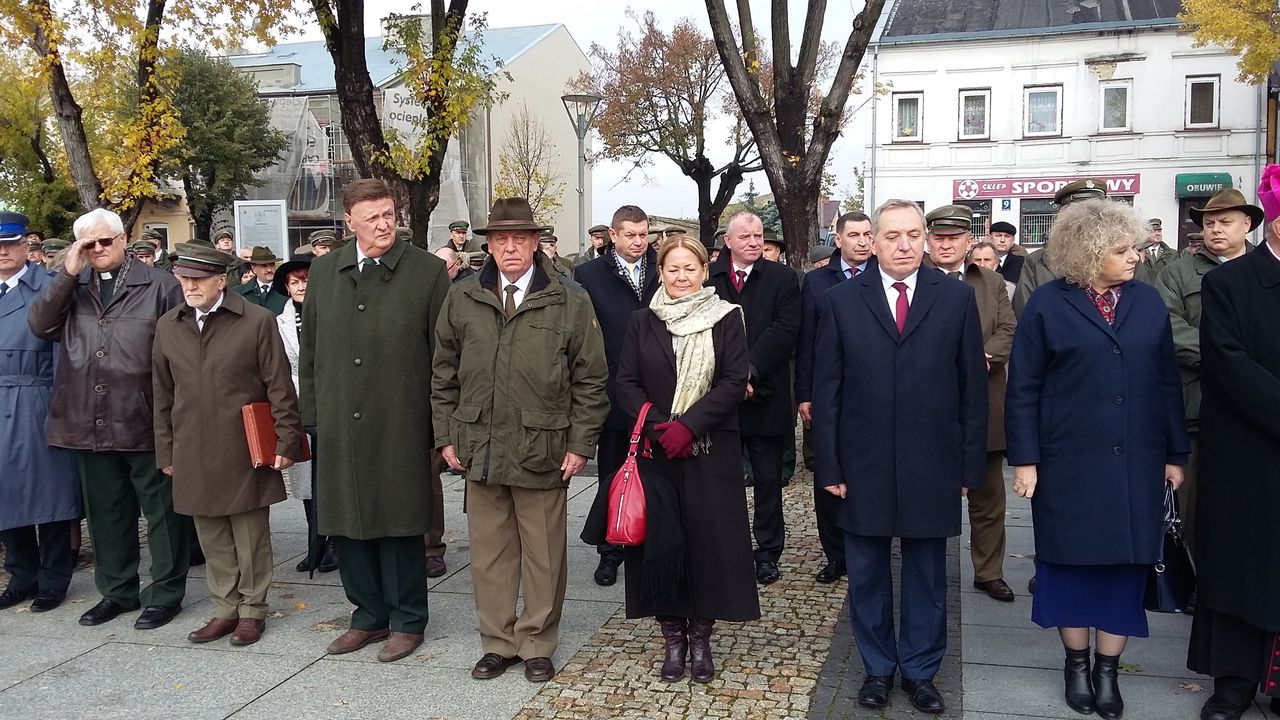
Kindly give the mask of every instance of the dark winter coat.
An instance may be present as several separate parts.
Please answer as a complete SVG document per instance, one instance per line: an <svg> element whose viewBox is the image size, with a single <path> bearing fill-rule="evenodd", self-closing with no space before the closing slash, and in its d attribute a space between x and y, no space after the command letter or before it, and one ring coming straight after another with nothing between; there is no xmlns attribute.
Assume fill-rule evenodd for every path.
<svg viewBox="0 0 1280 720"><path fill-rule="evenodd" d="M275 315L280 315L289 299L285 295L268 290L264 295L259 294L257 280L234 287L231 291L238 294L248 303L268 309Z"/></svg>
<svg viewBox="0 0 1280 720"><path fill-rule="evenodd" d="M998 272L1006 281L1014 283L1016 285L1019 281L1022 270L1026 259L1024 255L1018 255L1011 251L1006 256L1003 263L998 268Z"/></svg>
<svg viewBox="0 0 1280 720"><path fill-rule="evenodd" d="M33 302L28 320L32 331L39 338L61 343L48 428L48 444L64 448L99 452L118 451L148 452L154 450L152 363L152 345L157 319L185 301L177 280L169 274L133 260L124 261L131 264L122 287L116 287L105 310L89 267L75 277L59 270L50 286Z"/></svg>
<svg viewBox="0 0 1280 720"><path fill-rule="evenodd" d="M632 314L637 310L647 308L659 285L656 264L656 252L649 248L645 257L644 282L639 296L624 275L613 252L579 265L573 278L588 292L601 330L608 367L608 392L610 409L604 424L604 430L630 431L635 419L629 418L619 407L615 393L615 384L624 341Z"/></svg>
<svg viewBox="0 0 1280 720"><path fill-rule="evenodd" d="M381 264L359 271L355 242L316 259L311 265L300 339L299 395L304 425L317 427L318 452L314 464L319 533L361 539L423 535L431 525L432 487L430 476L432 428L430 363L434 347L434 327L450 285L442 260L400 239L379 259Z"/></svg>
<svg viewBox="0 0 1280 720"><path fill-rule="evenodd" d="M171 310L158 321L153 351L154 365L156 460L158 468L173 466L172 492L174 512L194 516L217 517L242 513L285 500L286 495L281 473L269 467L253 468L244 431L242 406L266 400L271 404L277 440L274 454L294 460L302 458L303 429L290 368L274 317L269 311L249 303L233 292L225 292L222 306L205 319L203 331L198 330L193 309L185 305Z"/></svg>
<svg viewBox="0 0 1280 720"><path fill-rule="evenodd" d="M942 538L961 533L961 488L975 488L982 484L986 457L987 379L980 319L972 288L931 269L921 266L903 333L899 333L885 295L880 271L864 273L825 292L817 345L814 380L813 433L816 481L820 486L847 485L837 524L846 532L875 537Z"/></svg>
<svg viewBox="0 0 1280 720"><path fill-rule="evenodd" d="M840 250L835 249L826 266L813 270L806 274L801 285L801 305L802 323L795 358L795 403L811 402L813 398L813 374L817 334L823 295L826 291L848 278L842 269ZM867 259L864 272L877 268L875 255Z"/></svg>
<svg viewBox="0 0 1280 720"><path fill-rule="evenodd" d="M792 392L791 360L797 346L801 323L801 306L798 278L794 271L785 265L761 259L754 264L741 294L733 287L731 253L724 251L711 266L706 285L714 288L719 297L742 307L746 320L750 373L749 382L755 391L755 397L743 403L740 410L740 432L743 437L762 436L787 436L794 433L795 419Z"/></svg>
<svg viewBox="0 0 1280 720"><path fill-rule="evenodd" d="M711 328L717 361L710 390L679 418L697 438L709 438L711 451L661 465L680 497L681 521L685 544L685 583L680 603L668 608L650 607L631 578L637 576L635 564L644 561L642 552L627 555L627 615L632 618L661 614L741 622L758 619L760 615L745 494L741 472L741 445L737 430L738 408L742 403L747 383L747 348L741 311L733 311ZM628 326L617 382L617 395L621 410L633 425L644 402L654 402L645 424L655 453L663 453L654 425L668 421L676 384L673 338L662 321L651 310L635 311Z"/></svg>
<svg viewBox="0 0 1280 720"><path fill-rule="evenodd" d="M1045 562L1077 565L1154 564L1162 532L1165 464L1185 465L1189 451L1168 312L1153 286L1134 281L1124 284L1114 326L1108 325L1085 291L1060 279L1039 288L1032 296L1017 324L1005 408L1009 465L1037 465L1037 483L1032 500L1037 558Z"/></svg>
<svg viewBox="0 0 1280 720"><path fill-rule="evenodd" d="M28 262L15 287L0 298L0 409L0 501L0 530L81 518L82 514L80 482L75 455L67 450L49 446L46 437L46 421L49 415L54 382L55 359L58 349L54 343L34 337L28 325L27 315L35 299L53 283L53 276L36 263Z"/></svg>
<svg viewBox="0 0 1280 720"><path fill-rule="evenodd" d="M1233 615L1269 633L1280 632L1280 548L1275 539L1280 523L1280 333L1276 330L1280 309L1280 262L1265 243L1242 258L1230 261L1204 275L1201 334L1201 349L1203 369L1197 516L1197 569L1199 573L1199 602L1216 611Z"/></svg>
<svg viewBox="0 0 1280 720"><path fill-rule="evenodd" d="M434 447L453 446L469 481L541 489L567 488L560 469L567 452L594 458L600 429L609 408L606 392L607 366L599 327L586 292L578 285L557 275L548 259L539 253L528 290L513 316L507 319L497 295L499 272L493 259L487 260L479 275L452 286L437 326L437 344L434 357L431 401L435 422Z"/></svg>

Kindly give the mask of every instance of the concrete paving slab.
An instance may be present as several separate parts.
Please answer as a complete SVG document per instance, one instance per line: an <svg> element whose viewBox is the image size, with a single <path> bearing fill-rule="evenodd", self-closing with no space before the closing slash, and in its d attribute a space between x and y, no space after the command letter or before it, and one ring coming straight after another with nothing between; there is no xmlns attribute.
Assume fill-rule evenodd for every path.
<svg viewBox="0 0 1280 720"><path fill-rule="evenodd" d="M109 643L0 692L0 704L6 716L31 720L63 720L73 718L100 720L135 720L140 717L182 718L186 720L222 720L314 661L307 659L193 648L150 647L145 652L128 644Z"/></svg>
<svg viewBox="0 0 1280 720"><path fill-rule="evenodd" d="M967 632L964 641L964 662L977 664L1061 670L1063 662L1063 650L1057 631L1034 628L983 628L978 632ZM1130 641L1121 659L1122 669L1126 674L1183 679L1194 679L1198 676L1186 669L1186 644L1182 638L1158 637L1154 638L1136 638Z"/></svg>
<svg viewBox="0 0 1280 720"><path fill-rule="evenodd" d="M273 689L230 717L236 720L278 720L282 718L312 718L366 720L373 717L382 720L420 720L424 718L449 718L453 720L489 720L513 716L539 688L523 679L521 666L514 667L503 677L490 681L477 681L469 678L469 671L400 663L355 663L325 658Z"/></svg>
<svg viewBox="0 0 1280 720"><path fill-rule="evenodd" d="M3 671L0 675L0 692L90 651L102 644L98 640L87 638L56 638L38 637L0 633L0 667Z"/></svg>
<svg viewBox="0 0 1280 720"><path fill-rule="evenodd" d="M598 563L598 554L595 548L579 543L575 545L571 538L568 550L568 576L566 592L566 599L606 602L621 604L625 599L623 570L619 570L618 581L615 585L608 587L599 586L594 581L594 572ZM450 574L444 581L432 586L432 589L447 592L471 594L473 589L470 565Z"/></svg>

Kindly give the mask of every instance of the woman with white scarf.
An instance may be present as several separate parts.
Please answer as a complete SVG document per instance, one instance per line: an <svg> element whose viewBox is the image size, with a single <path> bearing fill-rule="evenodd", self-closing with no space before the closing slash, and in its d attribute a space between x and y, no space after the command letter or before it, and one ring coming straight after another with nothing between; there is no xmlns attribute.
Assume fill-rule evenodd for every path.
<svg viewBox="0 0 1280 720"><path fill-rule="evenodd" d="M290 299L277 319L278 329L282 339L290 365L293 382L296 390L299 382L299 334L301 330L302 304L305 298L310 260L292 260L281 265L277 270L271 287L273 291L284 295ZM330 572L337 569L336 550L332 541L326 538L320 538L319 546L321 551L319 559L313 555L315 544L311 541L314 534L310 530L315 521L315 512L312 506L312 462L297 462L284 473L292 497L302 500L308 522L308 553L296 567L297 572L307 572L316 568L321 572Z"/></svg>
<svg viewBox="0 0 1280 720"><path fill-rule="evenodd" d="M657 617L666 644L661 679L672 683L684 677L687 657L693 680L708 683L716 674L709 643L715 621L745 622L758 619L760 614L744 485L742 481L737 412L747 390L748 350L741 308L718 298L713 289L702 287L707 277L708 253L696 239L678 236L663 243L656 258L661 285L648 308L633 314L624 345L617 378L617 402L634 419L645 402L653 402L644 430L652 445L655 472L644 478L648 503L646 547L628 548L625 561L627 617Z"/></svg>

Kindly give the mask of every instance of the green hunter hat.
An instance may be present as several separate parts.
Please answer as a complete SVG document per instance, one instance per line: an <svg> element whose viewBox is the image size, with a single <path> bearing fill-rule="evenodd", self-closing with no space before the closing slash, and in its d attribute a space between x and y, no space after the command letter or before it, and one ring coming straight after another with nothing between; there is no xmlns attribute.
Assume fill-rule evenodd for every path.
<svg viewBox="0 0 1280 720"><path fill-rule="evenodd" d="M490 211L487 225L482 228L476 228L473 232L477 235L484 236L491 232L506 231L532 231L539 232L553 228L537 223L533 216L532 210L527 199L522 197L513 198L500 198L495 201Z"/></svg>
<svg viewBox="0 0 1280 720"><path fill-rule="evenodd" d="M1238 210L1245 213L1251 221L1250 230L1259 227L1265 219L1265 213L1261 207L1249 204L1244 196L1237 188L1228 188L1216 192L1202 208L1191 208L1189 212L1190 218L1199 226L1203 227L1203 213L1230 210Z"/></svg>
<svg viewBox="0 0 1280 720"><path fill-rule="evenodd" d="M254 246L251 251L251 254L247 261L250 265L257 264L276 264L281 262L280 258L276 257L271 249L263 246Z"/></svg>

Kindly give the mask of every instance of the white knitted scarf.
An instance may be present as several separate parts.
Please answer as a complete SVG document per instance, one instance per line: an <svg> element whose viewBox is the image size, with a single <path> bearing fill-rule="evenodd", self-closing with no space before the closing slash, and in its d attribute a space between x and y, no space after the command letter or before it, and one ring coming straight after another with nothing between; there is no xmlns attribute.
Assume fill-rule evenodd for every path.
<svg viewBox="0 0 1280 720"><path fill-rule="evenodd" d="M712 288L706 287L679 298L671 298L664 287L659 287L650 303L650 309L665 323L668 330L675 338L676 386L671 409L672 419L680 416L710 389L716 363L715 352L711 329L724 317L739 307L718 297Z"/></svg>

